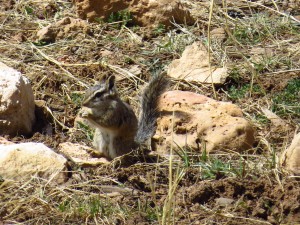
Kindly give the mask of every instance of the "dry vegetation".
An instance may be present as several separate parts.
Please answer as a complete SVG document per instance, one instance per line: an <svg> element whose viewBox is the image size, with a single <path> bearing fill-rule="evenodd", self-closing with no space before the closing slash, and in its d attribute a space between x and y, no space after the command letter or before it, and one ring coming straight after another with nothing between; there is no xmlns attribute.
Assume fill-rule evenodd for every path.
<svg viewBox="0 0 300 225"><path fill-rule="evenodd" d="M136 95L141 86L154 73L158 72L179 56L186 46L199 39L211 49L211 64L226 64L230 69L230 77L223 86L214 87L182 82L177 86L183 90L189 90L225 101L232 101L240 106L257 131L256 145L250 152L241 154L224 152L209 155L192 152L187 149L180 150L174 158L141 161L127 167L118 167L114 163L94 168L83 168L73 165L72 177L65 185L57 186L37 178L24 182L0 181L0 223L7 224L278 224L282 223L293 224L300 223L300 183L279 167L279 155L290 143L299 126L300 118L300 21L281 12L288 11L293 15L300 14L296 1L277 3L269 1L261 5L256 1L241 1L228 7L220 5L202 6L197 24L190 26L174 24L171 28L160 26L152 30L135 26L120 14L118 19L111 17L109 21L100 21L89 25L90 32L74 31L53 43L36 42L35 35L37 30L67 16L76 17L72 3L66 0L57 1L21 0L1 0L0 5L0 47L1 61L18 70L30 78L36 99L45 101L49 112L46 116L39 111L39 123L33 136L12 138L14 142L42 141L55 150L59 142L68 141L90 145L91 132L85 127L72 130L75 117L80 107L81 98L87 85L92 84L102 76L114 73L118 74L120 79L118 83L122 95L128 97L132 105L137 106ZM269 108L283 120L284 126L277 126L264 115L263 108ZM219 27L225 28L227 37L223 40L210 38L207 32ZM215 202L220 196L235 200L231 205L221 206ZM136 77L129 76L137 64L140 71ZM122 194L108 193L113 188ZM198 7L196 1L191 3Z"/></svg>

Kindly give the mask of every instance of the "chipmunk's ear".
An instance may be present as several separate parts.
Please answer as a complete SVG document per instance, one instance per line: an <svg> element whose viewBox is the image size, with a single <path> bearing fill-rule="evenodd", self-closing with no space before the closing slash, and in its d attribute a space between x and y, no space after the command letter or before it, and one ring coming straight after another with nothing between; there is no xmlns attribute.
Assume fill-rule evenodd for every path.
<svg viewBox="0 0 300 225"><path fill-rule="evenodd" d="M106 89L109 90L113 90L115 86L115 76L113 75L109 77L106 82Z"/></svg>

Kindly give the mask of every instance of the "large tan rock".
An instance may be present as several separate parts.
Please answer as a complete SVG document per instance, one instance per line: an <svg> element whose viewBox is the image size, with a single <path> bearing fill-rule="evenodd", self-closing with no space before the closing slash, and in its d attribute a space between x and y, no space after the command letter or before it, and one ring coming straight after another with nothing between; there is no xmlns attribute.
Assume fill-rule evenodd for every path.
<svg viewBox="0 0 300 225"><path fill-rule="evenodd" d="M62 183L67 180L67 169L66 165L67 161L64 157L56 153L45 145L41 143L23 143L19 144L0 145L0 176L5 179L22 180L28 180L34 176L39 177L59 183Z"/></svg>
<svg viewBox="0 0 300 225"><path fill-rule="evenodd" d="M62 19L55 23L49 25L45 27L38 31L36 35L38 41L53 42L60 39L72 37L78 35L78 33L80 33L85 34L90 32L89 27L87 22L83 20L79 19L75 19L70 17L67 17Z"/></svg>
<svg viewBox="0 0 300 225"><path fill-rule="evenodd" d="M34 97L32 89L29 81L26 77L22 76L19 72L11 68L0 62L0 134L13 135L30 134L32 130L32 127L35 121L35 110Z"/></svg>
<svg viewBox="0 0 300 225"><path fill-rule="evenodd" d="M65 142L60 144L58 148L59 152L60 152L72 159L72 161L82 166L94 166L106 163L110 162L104 158L94 157L94 153L96 156L97 152L87 146L82 145L77 143Z"/></svg>
<svg viewBox="0 0 300 225"><path fill-rule="evenodd" d="M94 20L96 18L106 19L107 18L111 15L111 13L120 11L126 9L129 5L131 1L110 0L73 0L74 4L75 2L76 9L78 16L82 19Z"/></svg>
<svg viewBox="0 0 300 225"><path fill-rule="evenodd" d="M218 68L212 66L210 72L209 63L209 56L206 47L200 42L196 42L191 45L186 47L180 59L173 60L168 68L168 75L176 79L184 80L192 82L209 83L220 84L224 83L228 75L226 67Z"/></svg>
<svg viewBox="0 0 300 225"><path fill-rule="evenodd" d="M134 20L140 25L148 27L155 27L160 24L169 25L174 22L181 24L192 24L196 21L191 15L187 4L180 0L134 0L130 5L129 10L132 14L134 16Z"/></svg>
<svg viewBox="0 0 300 225"><path fill-rule="evenodd" d="M290 146L282 153L280 161L282 166L287 170L291 172L296 175L300 175L300 133L298 133L294 138Z"/></svg>
<svg viewBox="0 0 300 225"><path fill-rule="evenodd" d="M162 96L159 109L163 114L158 120L158 126L154 140L156 137L155 148L159 151L165 152L171 145L182 148L189 147L198 151L206 149L209 152L220 150L235 151L242 151L251 148L254 141L254 130L248 121L243 118L243 114L240 108L231 103L217 101L196 93L181 91L169 91Z"/></svg>
<svg viewBox="0 0 300 225"><path fill-rule="evenodd" d="M76 6L77 12L80 18L84 19L93 20L97 18L106 19L113 13L118 12L122 10L128 10L131 14L135 23L142 26L153 27L159 24L170 25L170 21L175 21L178 23L192 24L195 21L190 14L187 4L183 1L179 0L131 0L127 1L115 0L73 0Z"/></svg>

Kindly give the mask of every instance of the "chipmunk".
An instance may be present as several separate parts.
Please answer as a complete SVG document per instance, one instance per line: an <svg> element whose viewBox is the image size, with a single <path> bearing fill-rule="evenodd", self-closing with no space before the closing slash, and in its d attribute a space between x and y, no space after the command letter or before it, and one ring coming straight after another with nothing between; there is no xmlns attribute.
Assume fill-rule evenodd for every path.
<svg viewBox="0 0 300 225"><path fill-rule="evenodd" d="M168 79L162 74L153 77L142 93L140 114L138 119L133 110L129 105L121 100L118 94L115 82L115 76L110 76L107 80L103 80L97 85L91 87L87 90L82 103L82 108L79 114L81 117L87 119L90 124L96 128L93 141L94 146L100 154L109 159L112 159L130 152L148 140L153 136L156 129L156 120L158 116L157 106L159 97L166 89L168 85Z"/></svg>

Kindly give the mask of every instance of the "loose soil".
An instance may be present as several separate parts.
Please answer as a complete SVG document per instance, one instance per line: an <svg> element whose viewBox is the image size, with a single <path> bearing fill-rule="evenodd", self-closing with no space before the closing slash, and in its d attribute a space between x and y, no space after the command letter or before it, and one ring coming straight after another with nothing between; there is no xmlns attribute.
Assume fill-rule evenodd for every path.
<svg viewBox="0 0 300 225"><path fill-rule="evenodd" d="M10 0L0 1L0 47L1 61L20 71L31 80L36 100L43 100L48 110L43 107L36 107L37 122L32 136L6 137L12 142L43 142L55 151L60 143L68 141L92 146L84 129L73 129L76 116L79 110L82 96L86 87L80 84L78 80L90 85L104 76L117 73L108 65L114 65L130 71L137 64L140 71L137 75L144 81L148 80L153 72L159 70L176 58L184 48L178 45L178 49L159 52L157 42L163 43L167 33L156 33L140 27L130 28L143 39L142 43L137 42L126 29L105 23L91 24L89 34L78 31L70 32L65 38L46 45L36 42L36 33L39 28L54 22L55 15L76 17L72 3L68 1L44 1L42 5L32 1L16 3ZM44 186L38 182L34 184L2 184L6 193L0 193L1 202L7 202L0 209L0 224L14 224L18 223L31 224L97 224L95 219L104 224L157 224L163 208L169 197L169 184L175 182L170 180L168 159L154 155L153 157L137 158L132 165L121 165L116 162L95 167L82 168L70 163L71 174L68 182L61 187L57 187L50 184ZM285 128L274 128L270 122L265 123L253 122L257 130L257 141L253 159L249 155L221 154L211 155L223 162L232 162L237 168L241 159L246 163L239 174L233 174L218 170L210 177L204 177L202 166L197 166L201 160L195 160L194 166L187 166L181 161L174 164L173 175L178 172L177 166L185 173L179 182L172 201L171 224L300 224L300 182L289 176L282 170L272 163L272 155L266 147L260 143L264 137L270 143L277 156L291 140L295 132L300 117L283 117L287 124ZM255 80L255 84L261 85L267 94L260 93L238 100L230 99L226 93L232 85L236 85L236 80L230 79L221 87L217 87L218 100L233 101L241 107L249 119L253 118L262 106L268 106L274 94L284 90L290 80L300 78L299 70L268 76L261 76ZM82 199L106 193L102 188L107 185L130 188L135 191L103 197L108 202L97 214L82 215L80 211L62 208L77 198ZM137 112L137 96L144 82L126 77L117 74L120 94L127 97ZM213 91L210 85L191 85L183 82L178 85L181 90L190 90L213 97ZM125 216L108 212L108 208L112 206L126 211ZM198 28L192 30L195 35L206 35L201 31L207 29L206 24L200 24ZM31 198L39 187L43 192L39 198ZM249 72L240 81L245 84L250 82ZM220 198L228 198L231 203L217 203ZM234 64L239 62L233 56L229 56ZM19 189L22 185L26 186L26 192ZM37 49L41 51L50 58L45 58ZM72 74L76 79L69 78L68 73ZM55 59L61 66L48 59ZM261 170L260 160L264 160ZM79 207L79 199L74 208ZM106 63L89 63L102 61ZM13 200L19 203L14 206Z"/></svg>

